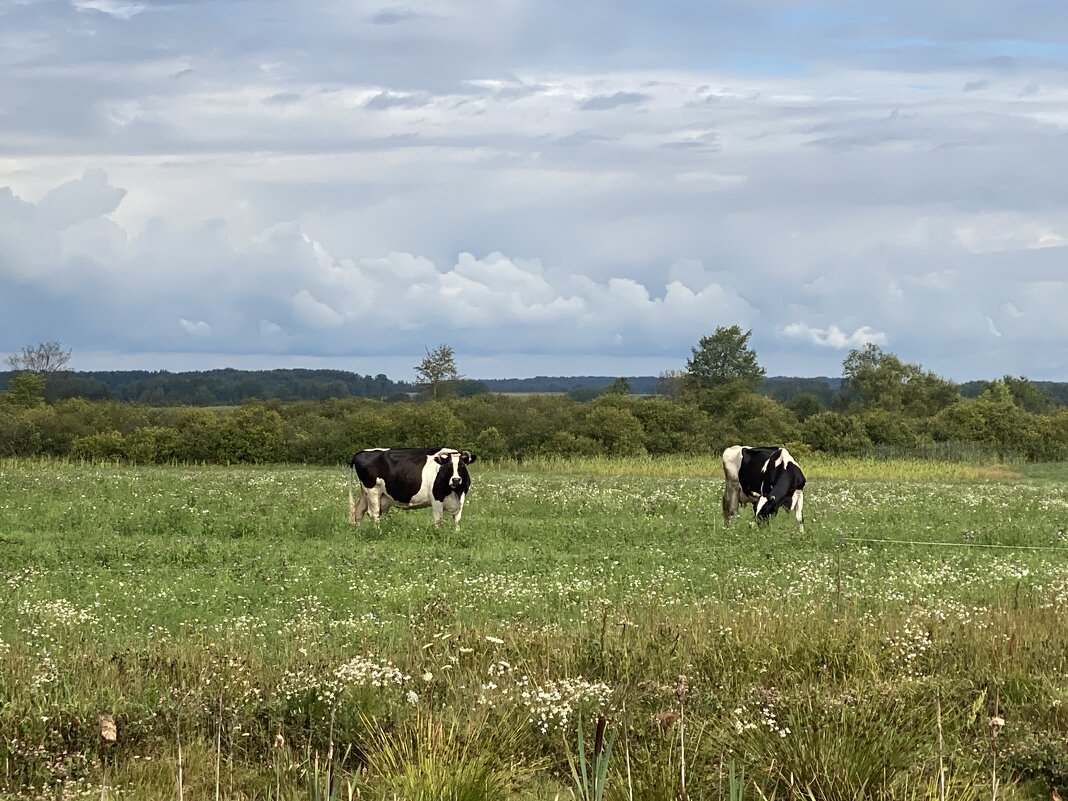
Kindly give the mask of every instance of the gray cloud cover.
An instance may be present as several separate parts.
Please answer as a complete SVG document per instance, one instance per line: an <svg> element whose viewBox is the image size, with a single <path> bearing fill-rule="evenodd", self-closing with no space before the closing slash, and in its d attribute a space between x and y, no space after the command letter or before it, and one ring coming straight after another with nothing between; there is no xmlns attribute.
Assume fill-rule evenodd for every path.
<svg viewBox="0 0 1068 801"><path fill-rule="evenodd" d="M487 377L547 373L646 374L682 366L692 344L719 325L742 324L771 374L838 375L847 349L871 341L956 380L1012 373L1068 381L1068 271L1068 7L1059 2L959 4L801 5L786 2L691 4L517 2L283 3L8 0L0 9L0 266L0 352L58 337L74 349L77 367L339 366L406 379L426 347L450 343L467 375Z"/></svg>

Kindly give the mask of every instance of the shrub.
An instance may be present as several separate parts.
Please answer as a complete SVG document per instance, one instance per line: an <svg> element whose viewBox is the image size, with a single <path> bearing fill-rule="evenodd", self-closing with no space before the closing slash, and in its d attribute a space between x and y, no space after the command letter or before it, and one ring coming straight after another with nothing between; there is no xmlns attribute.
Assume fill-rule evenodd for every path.
<svg viewBox="0 0 1068 801"><path fill-rule="evenodd" d="M121 433L113 430L75 438L71 444L70 455L74 458L89 461L112 461L125 459L127 454L126 441Z"/></svg>

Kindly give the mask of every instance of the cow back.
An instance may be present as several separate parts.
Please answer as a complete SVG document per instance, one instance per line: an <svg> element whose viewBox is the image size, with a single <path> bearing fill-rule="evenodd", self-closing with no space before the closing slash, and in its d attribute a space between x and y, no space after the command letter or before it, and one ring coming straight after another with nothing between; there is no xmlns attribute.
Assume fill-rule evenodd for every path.
<svg viewBox="0 0 1068 801"><path fill-rule="evenodd" d="M353 456L350 465L364 487L373 488L380 479L383 483L387 494L397 502L407 504L419 493L423 483L424 471L430 458L440 452L442 448L391 448L387 449L371 449L360 451Z"/></svg>

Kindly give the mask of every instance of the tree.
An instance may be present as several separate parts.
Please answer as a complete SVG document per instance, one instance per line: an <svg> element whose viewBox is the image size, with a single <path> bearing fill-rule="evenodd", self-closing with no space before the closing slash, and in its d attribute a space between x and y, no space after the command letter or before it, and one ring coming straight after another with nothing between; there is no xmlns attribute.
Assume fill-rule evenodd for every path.
<svg viewBox="0 0 1068 801"><path fill-rule="evenodd" d="M26 371L16 376L9 381L7 391L2 397L11 405L28 408L44 404L45 378L37 372Z"/></svg>
<svg viewBox="0 0 1068 801"><path fill-rule="evenodd" d="M784 404L788 408L796 414L800 421L804 421L809 417L822 411L826 408L820 398L815 394L811 392L802 392L792 398Z"/></svg>
<svg viewBox="0 0 1068 801"><path fill-rule="evenodd" d="M431 351L427 349L427 355L415 369L417 384L423 387L429 396L436 400L448 394L449 390L454 388L461 377L457 369L453 347L443 344Z"/></svg>
<svg viewBox="0 0 1068 801"><path fill-rule="evenodd" d="M57 372L65 369L71 360L71 350L64 351L62 345L59 341L40 342L37 346L24 346L21 352L11 354L5 359L13 370L22 371L22 370L44 374Z"/></svg>
<svg viewBox="0 0 1068 801"><path fill-rule="evenodd" d="M851 349L843 363L843 383L844 395L862 409L877 409L919 417L928 417L953 404L960 396L956 385L914 364L902 362L895 354L883 352L877 345L869 343L863 349Z"/></svg>
<svg viewBox="0 0 1068 801"><path fill-rule="evenodd" d="M686 374L684 371L674 369L661 371L658 378L657 389L657 394L677 401L681 396L683 391Z"/></svg>
<svg viewBox="0 0 1068 801"><path fill-rule="evenodd" d="M905 366L895 354L885 353L875 344L869 342L864 347L850 350L843 362L843 387L847 395L855 399L858 405L863 408L881 408L888 411L899 412L902 407L902 386L905 380Z"/></svg>
<svg viewBox="0 0 1068 801"><path fill-rule="evenodd" d="M1015 404L1026 411L1036 413L1044 412L1050 409L1055 403L1054 399L1050 394L1022 376L1015 377L1006 374L1002 380L1010 393Z"/></svg>
<svg viewBox="0 0 1068 801"><path fill-rule="evenodd" d="M731 382L740 381L751 391L755 391L764 379L767 372L758 364L755 351L748 345L752 330L743 333L738 324L728 327L718 326L713 334L701 338L697 347L691 348L692 354L686 365L689 378L699 387L712 388Z"/></svg>

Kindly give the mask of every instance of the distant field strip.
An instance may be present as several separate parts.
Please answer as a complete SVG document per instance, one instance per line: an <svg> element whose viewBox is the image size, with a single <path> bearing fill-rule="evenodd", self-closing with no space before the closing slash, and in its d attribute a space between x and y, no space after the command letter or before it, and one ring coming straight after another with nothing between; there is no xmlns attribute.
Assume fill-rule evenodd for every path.
<svg viewBox="0 0 1068 801"><path fill-rule="evenodd" d="M798 457L807 477L867 480L936 481L959 481L1015 478L1020 476L1021 466L961 461L929 461L902 458L884 459L845 457L828 457L810 454ZM621 459L604 457L542 458L503 463L502 468L513 471L564 475L625 476L644 476L668 478L722 478L722 467L718 454L705 457L683 456L670 456Z"/></svg>

